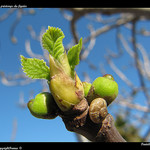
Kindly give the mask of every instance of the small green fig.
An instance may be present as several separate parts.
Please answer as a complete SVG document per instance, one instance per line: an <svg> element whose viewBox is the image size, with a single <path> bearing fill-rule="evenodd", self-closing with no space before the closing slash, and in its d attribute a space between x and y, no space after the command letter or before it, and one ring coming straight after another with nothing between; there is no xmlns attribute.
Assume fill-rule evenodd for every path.
<svg viewBox="0 0 150 150"><path fill-rule="evenodd" d="M84 89L84 96L87 97L89 91L92 85L91 83L86 82L82 82Z"/></svg>
<svg viewBox="0 0 150 150"><path fill-rule="evenodd" d="M104 98L106 101L108 106L117 96L118 94L118 85L114 80L113 76L108 74L106 75L105 76L96 78L92 84L92 85L87 97L89 98L87 98L90 104L92 100L99 97L102 98Z"/></svg>
<svg viewBox="0 0 150 150"><path fill-rule="evenodd" d="M32 115L37 118L48 119L55 119L53 118L57 117L57 112L58 108L54 100L52 95L50 94L52 93L45 92L41 92L43 93L38 93L40 94L36 95L35 99L31 99L28 103L27 105Z"/></svg>

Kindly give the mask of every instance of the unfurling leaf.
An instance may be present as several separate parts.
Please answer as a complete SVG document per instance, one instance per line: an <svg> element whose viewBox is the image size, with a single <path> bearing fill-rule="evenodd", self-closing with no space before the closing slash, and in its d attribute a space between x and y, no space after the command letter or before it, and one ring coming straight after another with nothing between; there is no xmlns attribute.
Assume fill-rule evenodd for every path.
<svg viewBox="0 0 150 150"><path fill-rule="evenodd" d="M48 50L49 54L53 56L55 59L59 60L59 56L63 54L64 50L63 44L62 41L65 36L64 35L62 31L61 30L61 29L53 27L50 27L50 25L44 34L43 33L42 40L42 44L44 49Z"/></svg>
<svg viewBox="0 0 150 150"><path fill-rule="evenodd" d="M21 55L20 58L21 56L21 63L22 61L21 65L23 66L22 70L23 69L27 76L33 79L47 79L49 82L50 78L50 70L48 66L47 67L46 62L43 61L45 60L42 60L34 58L25 58L25 57Z"/></svg>
<svg viewBox="0 0 150 150"><path fill-rule="evenodd" d="M71 67L72 71L74 71L75 66L79 64L80 59L79 58L80 52L82 48L82 38L81 38L78 44L69 49L68 54L68 60Z"/></svg>

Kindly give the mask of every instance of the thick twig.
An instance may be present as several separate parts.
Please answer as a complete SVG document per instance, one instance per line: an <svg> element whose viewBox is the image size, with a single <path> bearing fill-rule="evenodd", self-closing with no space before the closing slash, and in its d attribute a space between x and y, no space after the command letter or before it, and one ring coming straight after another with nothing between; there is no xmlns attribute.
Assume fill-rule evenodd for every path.
<svg viewBox="0 0 150 150"><path fill-rule="evenodd" d="M104 120L103 119L102 125L96 137L95 141L106 142L126 142L122 136L120 134L114 125L114 123L113 118L109 113Z"/></svg>
<svg viewBox="0 0 150 150"><path fill-rule="evenodd" d="M66 114L62 114L62 112L60 115L62 118L64 122L67 129L68 130L74 132L75 132L84 136L91 141L96 142L126 142L123 138L119 133L114 125L113 117L109 114L106 117L100 124L96 124L92 122L89 116L88 109L89 111L89 107L86 100L84 98L75 108L71 114L70 116L70 112Z"/></svg>

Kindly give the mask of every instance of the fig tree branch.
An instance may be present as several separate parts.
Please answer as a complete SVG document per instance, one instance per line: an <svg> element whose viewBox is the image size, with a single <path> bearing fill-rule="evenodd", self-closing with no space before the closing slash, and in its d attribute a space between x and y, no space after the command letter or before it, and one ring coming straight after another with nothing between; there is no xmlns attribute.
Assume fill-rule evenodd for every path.
<svg viewBox="0 0 150 150"><path fill-rule="evenodd" d="M64 122L67 129L68 130L74 132L75 132L84 136L91 141L96 142L126 142L124 139L117 130L114 124L114 122L113 118L109 113L105 118L105 119L100 122L102 123L97 124L93 123L90 118L89 115L89 107L86 100L82 100L75 108L74 111L79 112L81 113L75 113L77 114L73 116L68 114L65 114L61 112L60 115L62 117L63 121Z"/></svg>

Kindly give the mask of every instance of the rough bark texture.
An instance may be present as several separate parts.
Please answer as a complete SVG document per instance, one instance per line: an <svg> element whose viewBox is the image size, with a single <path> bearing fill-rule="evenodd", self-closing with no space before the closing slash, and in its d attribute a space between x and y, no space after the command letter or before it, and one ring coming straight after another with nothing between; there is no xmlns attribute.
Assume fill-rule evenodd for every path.
<svg viewBox="0 0 150 150"><path fill-rule="evenodd" d="M100 124L96 124L91 121L89 115L89 107L87 102L84 98L80 103L73 108L73 111L72 111L65 113L60 112L60 117L62 117L63 121L64 122L67 129L68 130L74 132L75 132L84 136L91 141L98 142L125 142L125 141L121 135L119 133L114 125L113 117L109 114L105 117Z"/></svg>
<svg viewBox="0 0 150 150"><path fill-rule="evenodd" d="M114 125L114 123L113 118L109 113L103 121L102 120L102 125L95 139L95 141L108 142L125 142L125 141L118 131Z"/></svg>

